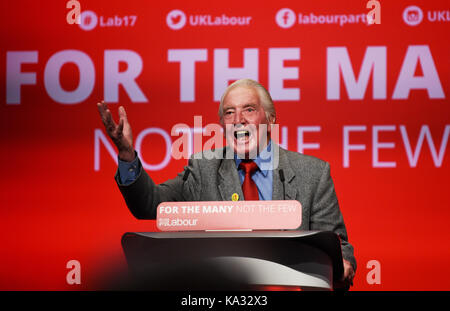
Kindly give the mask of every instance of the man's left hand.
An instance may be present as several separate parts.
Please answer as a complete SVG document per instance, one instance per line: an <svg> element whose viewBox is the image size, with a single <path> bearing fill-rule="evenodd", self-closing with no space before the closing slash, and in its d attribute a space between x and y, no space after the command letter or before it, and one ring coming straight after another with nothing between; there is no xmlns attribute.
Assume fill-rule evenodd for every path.
<svg viewBox="0 0 450 311"><path fill-rule="evenodd" d="M336 289L347 289L351 286L353 286L353 279L355 275L355 272L350 262L344 259L343 261L344 271L342 278L336 283L334 285Z"/></svg>

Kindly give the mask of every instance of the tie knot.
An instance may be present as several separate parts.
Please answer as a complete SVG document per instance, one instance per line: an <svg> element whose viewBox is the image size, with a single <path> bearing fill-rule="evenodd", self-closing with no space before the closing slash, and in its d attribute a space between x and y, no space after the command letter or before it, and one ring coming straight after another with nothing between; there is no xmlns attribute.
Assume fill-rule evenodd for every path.
<svg viewBox="0 0 450 311"><path fill-rule="evenodd" d="M239 169L245 170L244 171L246 175L248 174L252 175L258 169L258 165L253 161L242 161L239 165Z"/></svg>

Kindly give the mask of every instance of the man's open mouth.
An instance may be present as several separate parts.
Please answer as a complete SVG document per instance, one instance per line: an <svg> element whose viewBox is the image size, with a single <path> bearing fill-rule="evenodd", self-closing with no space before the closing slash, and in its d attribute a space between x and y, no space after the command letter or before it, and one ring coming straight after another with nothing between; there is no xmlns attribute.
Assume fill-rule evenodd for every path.
<svg viewBox="0 0 450 311"><path fill-rule="evenodd" d="M251 136L251 135L250 131L246 130L238 130L234 132L234 137L239 140L239 139L243 139Z"/></svg>

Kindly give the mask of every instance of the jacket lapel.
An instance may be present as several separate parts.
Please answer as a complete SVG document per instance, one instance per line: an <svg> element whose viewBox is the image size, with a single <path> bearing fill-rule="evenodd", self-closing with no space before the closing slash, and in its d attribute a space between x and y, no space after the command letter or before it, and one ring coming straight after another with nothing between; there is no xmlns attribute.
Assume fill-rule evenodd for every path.
<svg viewBox="0 0 450 311"><path fill-rule="evenodd" d="M291 200L295 200L297 195L297 189L291 183L295 176L295 173L291 166L287 157L287 152L276 144L274 144L274 163L276 166L276 161L277 153L278 151L278 166L274 169L273 176L273 187L272 200L284 200L282 199ZM282 169L284 174L285 180L284 184L285 188L283 191L283 184L280 178L280 169ZM285 199L284 197L284 193L285 191Z"/></svg>
<svg viewBox="0 0 450 311"><path fill-rule="evenodd" d="M221 162L218 171L218 188L223 201L231 201L233 193L237 193L239 197L239 200L243 200L243 193L241 187L239 178L238 173L234 159L228 159L224 158Z"/></svg>

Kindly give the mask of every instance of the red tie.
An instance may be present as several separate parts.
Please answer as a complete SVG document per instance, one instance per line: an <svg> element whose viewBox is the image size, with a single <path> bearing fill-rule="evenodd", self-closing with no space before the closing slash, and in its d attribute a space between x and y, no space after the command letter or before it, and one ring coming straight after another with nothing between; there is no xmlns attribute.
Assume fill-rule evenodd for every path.
<svg viewBox="0 0 450 311"><path fill-rule="evenodd" d="M239 170L240 169L244 170L245 174L244 180L242 186L245 201L246 200L259 200L258 190L256 185L252 178L251 177L253 174L258 168L257 164L253 161L242 161L239 166Z"/></svg>

